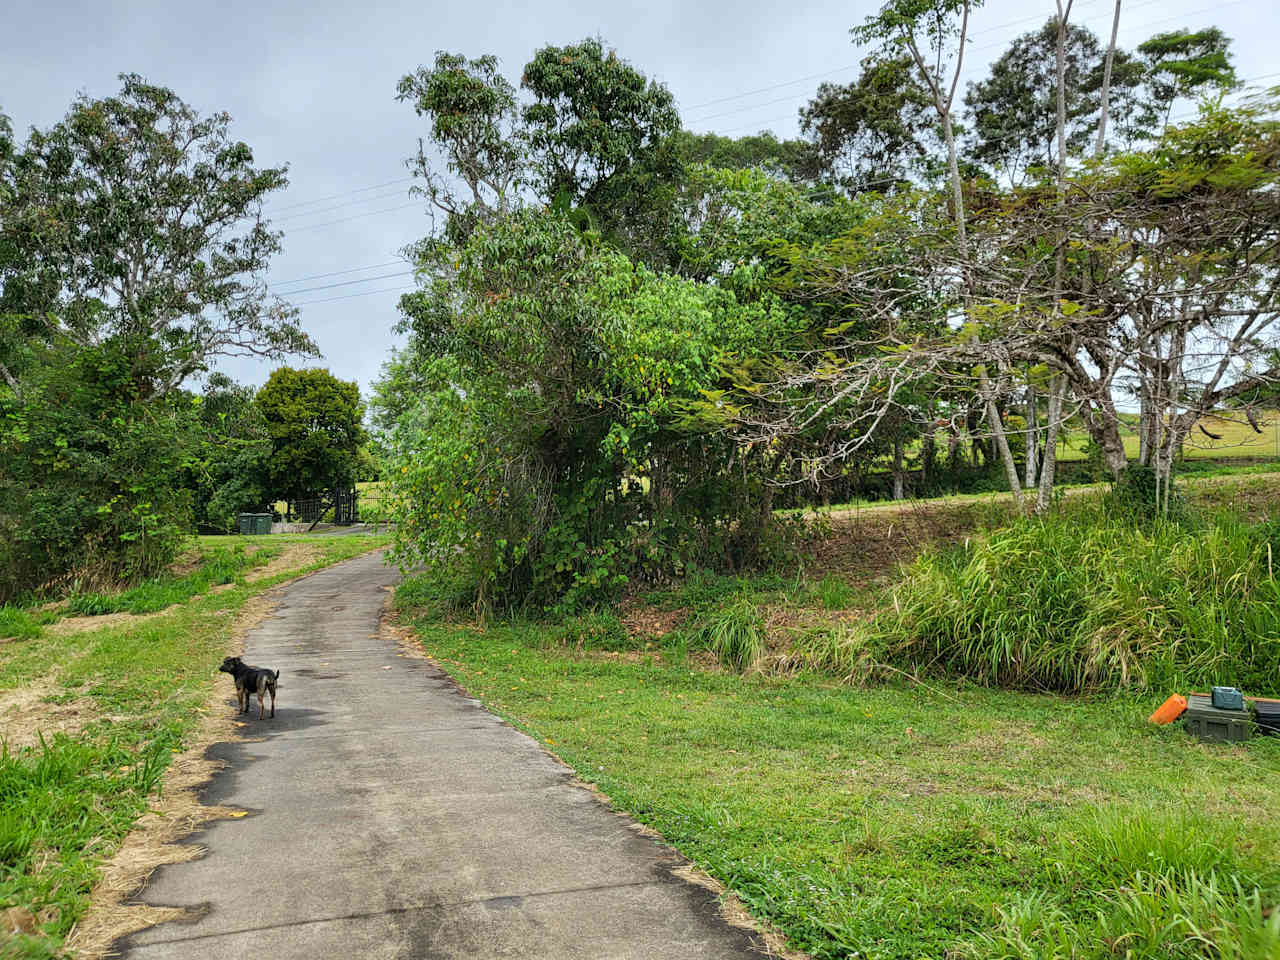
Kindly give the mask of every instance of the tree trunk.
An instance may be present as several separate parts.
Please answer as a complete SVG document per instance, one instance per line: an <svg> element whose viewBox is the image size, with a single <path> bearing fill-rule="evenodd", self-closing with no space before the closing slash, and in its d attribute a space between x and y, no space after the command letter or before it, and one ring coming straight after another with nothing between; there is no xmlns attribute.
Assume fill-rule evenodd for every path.
<svg viewBox="0 0 1280 960"><path fill-rule="evenodd" d="M988 425L1005 468L1006 476L1012 494L1020 512L1024 509L1021 486L1018 475L1016 464L1013 458L992 392L989 386L986 391L987 397L986 407L987 411Z"/></svg>
<svg viewBox="0 0 1280 960"><path fill-rule="evenodd" d="M921 485L927 488L933 469L936 452L936 443L935 439L936 425L931 421L927 428L922 441L921 460Z"/></svg>
<svg viewBox="0 0 1280 960"><path fill-rule="evenodd" d="M1062 417L1062 411L1066 386L1066 376L1058 373L1051 382L1048 409L1047 431L1040 472L1040 479L1035 508L1037 513L1045 513L1052 503L1052 489L1055 477L1058 440Z"/></svg>
<svg viewBox="0 0 1280 960"><path fill-rule="evenodd" d="M1037 424L1036 394L1033 386L1028 385L1027 396L1027 410L1025 420L1025 461L1024 484L1029 490L1034 485L1037 474L1037 439L1038 435Z"/></svg>
<svg viewBox="0 0 1280 960"><path fill-rule="evenodd" d="M1121 0L1116 0L1110 43L1105 58L1103 82L1100 94L1100 117L1095 149L1095 156L1101 156L1105 148L1105 138L1109 112L1109 100L1115 50L1121 10Z"/></svg>
<svg viewBox="0 0 1280 960"><path fill-rule="evenodd" d="M904 456L903 442L901 438L895 438L894 442L892 475L893 479L893 500L901 500L904 496L903 456Z"/></svg>

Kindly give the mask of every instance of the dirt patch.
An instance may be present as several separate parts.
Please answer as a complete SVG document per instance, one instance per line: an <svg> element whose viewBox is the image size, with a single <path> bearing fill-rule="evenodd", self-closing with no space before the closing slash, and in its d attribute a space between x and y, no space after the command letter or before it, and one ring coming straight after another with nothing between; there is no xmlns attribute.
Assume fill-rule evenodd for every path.
<svg viewBox="0 0 1280 960"><path fill-rule="evenodd" d="M214 684L206 701L201 719L184 752L174 759L166 772L160 797L146 814L140 818L113 857L103 865L101 876L91 895L89 908L70 934L66 946L81 960L101 960L115 941L153 925L185 918L189 911L130 902L159 866L199 859L206 851L202 846L180 842L202 825L213 820L243 817L246 812L229 807L201 805L199 792L224 765L205 756L211 745L242 739L242 726L226 703L226 686ZM272 590L249 600L237 616L229 632L228 652L242 654L246 633L267 617L281 599L277 590Z"/></svg>
<svg viewBox="0 0 1280 960"><path fill-rule="evenodd" d="M262 581L292 569L299 569L313 564L323 559L324 553L317 545L301 543L288 545L281 553L268 561L265 565L256 568L246 574L245 580L250 583Z"/></svg>
<svg viewBox="0 0 1280 960"><path fill-rule="evenodd" d="M51 636L66 636L99 629L130 625L160 616L178 604L173 604L163 609L145 614L134 614L123 612L65 619L57 621L42 628Z"/></svg>
<svg viewBox="0 0 1280 960"><path fill-rule="evenodd" d="M630 597L620 605L617 612L620 620L630 636L643 639L659 640L682 626L689 618L689 611L685 609L665 610L647 604L637 597Z"/></svg>
<svg viewBox="0 0 1280 960"><path fill-rule="evenodd" d="M992 518L992 507L981 504L931 504L916 503L901 505L892 510L878 507L860 511L846 511L827 519L814 537L803 546L810 575L833 573L863 584L884 583L894 576L901 565L911 562L925 550L960 543L979 537L984 526Z"/></svg>
<svg viewBox="0 0 1280 960"><path fill-rule="evenodd" d="M47 698L55 695L58 690L50 676L0 696L0 738L11 751L21 748L38 746L42 736L47 739L58 733L74 735L99 716L94 703L86 697L63 702L48 702Z"/></svg>

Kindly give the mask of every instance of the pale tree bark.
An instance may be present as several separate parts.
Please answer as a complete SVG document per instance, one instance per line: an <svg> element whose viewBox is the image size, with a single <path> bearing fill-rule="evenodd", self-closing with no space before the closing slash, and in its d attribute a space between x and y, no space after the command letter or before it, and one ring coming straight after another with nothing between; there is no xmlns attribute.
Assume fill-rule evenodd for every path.
<svg viewBox="0 0 1280 960"><path fill-rule="evenodd" d="M1056 455L1062 416L1064 395L1066 388L1066 376L1058 373L1051 382L1047 416L1047 429L1035 509L1037 513L1043 513L1050 507L1052 500L1052 491L1056 470Z"/></svg>
<svg viewBox="0 0 1280 960"><path fill-rule="evenodd" d="M1038 471L1037 462L1037 445L1038 431L1037 398L1034 386L1029 383L1027 390L1027 410L1025 420L1025 447L1026 451L1024 477L1024 484L1028 490L1035 484Z"/></svg>
<svg viewBox="0 0 1280 960"><path fill-rule="evenodd" d="M993 390L989 390L986 394L986 406L988 420L1001 458L1005 468L1006 474L1014 500L1020 511L1024 510L1024 503L1016 466L1005 432L1002 428Z"/></svg>
<svg viewBox="0 0 1280 960"><path fill-rule="evenodd" d="M1116 0L1110 41L1104 63L1104 73L1102 86L1100 94L1100 114L1098 130L1095 146L1095 156L1101 156L1105 149L1106 128L1109 116L1109 100L1114 58L1120 18L1122 0Z"/></svg>
<svg viewBox="0 0 1280 960"><path fill-rule="evenodd" d="M893 462L892 475L893 491L892 496L894 500L904 499L905 489L903 464L904 458L904 446L902 438L899 436L894 438L893 449Z"/></svg>

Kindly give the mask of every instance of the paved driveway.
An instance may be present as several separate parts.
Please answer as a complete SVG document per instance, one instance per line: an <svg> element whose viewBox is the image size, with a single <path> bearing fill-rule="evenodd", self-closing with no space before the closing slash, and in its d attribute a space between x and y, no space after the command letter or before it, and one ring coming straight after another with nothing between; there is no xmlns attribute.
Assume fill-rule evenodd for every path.
<svg viewBox="0 0 1280 960"><path fill-rule="evenodd" d="M248 809L246 818L216 822L190 839L209 849L202 859L159 869L141 896L148 904L192 907L194 920L149 928L115 946L127 958L261 958L267 960L346 958L680 958L743 958L763 955L756 937L722 922L712 895L671 875L680 861L669 849L637 833L572 781L568 770L530 740L458 692L441 672L424 661L400 655L393 641L378 635L379 615L395 576L375 553L323 570L288 587L275 615L248 636L246 662L281 669L278 716L247 727L248 741L213 748L230 766L213 780L204 800Z"/></svg>

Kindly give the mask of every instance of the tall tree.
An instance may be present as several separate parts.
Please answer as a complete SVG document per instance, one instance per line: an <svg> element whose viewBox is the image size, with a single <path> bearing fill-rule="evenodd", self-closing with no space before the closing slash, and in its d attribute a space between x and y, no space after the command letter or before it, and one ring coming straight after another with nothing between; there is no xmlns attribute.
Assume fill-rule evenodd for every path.
<svg viewBox="0 0 1280 960"><path fill-rule="evenodd" d="M418 153L407 162L414 175L424 181L419 190L435 208L449 217L450 229L464 233L475 219L509 208L516 198L524 168L515 88L498 72L498 58L488 55L473 59L440 50L431 67L420 66L414 73L402 76L397 88L397 99L411 102L417 114L429 120L429 143L444 156L446 172L462 181L470 195L460 195L432 162L425 139L419 139Z"/></svg>
<svg viewBox="0 0 1280 960"><path fill-rule="evenodd" d="M594 37L574 45L542 47L524 69L520 84L536 99L522 110L535 179L546 198L566 207L578 207L585 216L582 222L599 230L615 245L641 260L664 267L670 260L669 239L674 226L673 202L681 171L676 134L681 126L674 99L665 85L650 79Z"/></svg>
<svg viewBox="0 0 1280 960"><path fill-rule="evenodd" d="M326 369L294 369L283 367L276 370L257 394L257 403L271 439L271 452L267 467L268 489L273 496L292 501L312 497L323 497L338 487L355 483L360 449L366 438L363 422L364 410L357 383L338 380Z"/></svg>
<svg viewBox="0 0 1280 960"><path fill-rule="evenodd" d="M988 78L970 85L964 101L971 121L973 158L1017 183L1023 181L1031 167L1055 168L1060 151L1058 143L1058 90L1063 90L1063 131L1067 149L1080 150L1094 130L1102 75L1103 53L1097 37L1087 28L1067 23L1062 48L1062 84L1059 83L1059 17L1053 17L1038 30L1019 37L992 64Z"/></svg>
<svg viewBox="0 0 1280 960"><path fill-rule="evenodd" d="M870 56L863 59L860 74L854 82L843 85L823 83L815 96L800 112L800 128L811 139L819 161L830 178L854 191L873 190L884 192L908 182L927 165L936 139L938 120L929 94L916 77L916 66L909 56Z"/></svg>
<svg viewBox="0 0 1280 960"><path fill-rule="evenodd" d="M767 131L735 138L708 132L700 134L681 129L675 136L674 140L680 163L685 166L703 165L723 169L761 169L775 176L798 182L813 179L818 162L811 144L803 140L780 140L772 133Z"/></svg>
<svg viewBox="0 0 1280 960"><path fill-rule="evenodd" d="M203 117L169 89L149 84L137 75L123 75L121 93L104 99L77 98L64 120L46 131L33 130L15 160L12 196L0 221L0 311L27 316L27 333L47 337L50 325L72 342L90 346L115 337L138 357L158 351L163 362L147 364L143 392L163 394L204 369L216 356L243 355L278 358L291 354L314 355L317 348L297 324L297 311L270 291L263 276L269 260L280 248L280 234L271 231L261 212L262 198L286 185L285 168L255 168L250 147L230 137L230 117L222 112Z"/></svg>
<svg viewBox="0 0 1280 960"><path fill-rule="evenodd" d="M669 161L663 150L679 127L679 117L673 97L665 86L647 77L593 37L576 44L540 48L524 69L520 85L536 99L522 110L542 194L551 200L564 191L576 202L595 204L604 201L607 185L622 175Z"/></svg>

